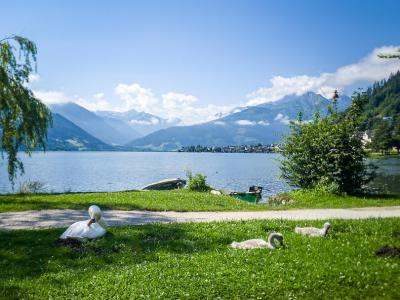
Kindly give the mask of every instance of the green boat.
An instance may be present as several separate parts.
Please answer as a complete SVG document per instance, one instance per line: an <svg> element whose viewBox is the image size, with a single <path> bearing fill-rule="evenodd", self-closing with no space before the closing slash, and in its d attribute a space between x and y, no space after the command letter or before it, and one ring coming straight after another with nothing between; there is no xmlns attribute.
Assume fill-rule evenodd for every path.
<svg viewBox="0 0 400 300"><path fill-rule="evenodd" d="M229 195L237 199L252 203L256 203L257 204L262 197L262 187L256 186L251 186L248 192L231 192Z"/></svg>

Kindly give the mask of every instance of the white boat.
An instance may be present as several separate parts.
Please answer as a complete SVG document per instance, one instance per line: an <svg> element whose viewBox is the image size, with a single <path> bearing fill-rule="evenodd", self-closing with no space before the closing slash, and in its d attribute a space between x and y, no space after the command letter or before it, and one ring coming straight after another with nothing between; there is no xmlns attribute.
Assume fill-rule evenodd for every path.
<svg viewBox="0 0 400 300"><path fill-rule="evenodd" d="M178 178L169 178L153 183L149 184L142 188L142 190L168 190L179 189L183 188L186 184L186 180Z"/></svg>

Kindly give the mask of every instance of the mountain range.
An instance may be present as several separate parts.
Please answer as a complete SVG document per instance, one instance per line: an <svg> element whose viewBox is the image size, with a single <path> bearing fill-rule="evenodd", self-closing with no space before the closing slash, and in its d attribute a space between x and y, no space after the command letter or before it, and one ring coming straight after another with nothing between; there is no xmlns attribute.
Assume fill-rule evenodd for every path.
<svg viewBox="0 0 400 300"><path fill-rule="evenodd" d="M92 151L101 150L113 150L113 147L94 137L73 123L57 113L53 113L53 126L48 130L47 137L46 150L58 150L73 151L94 150Z"/></svg>
<svg viewBox="0 0 400 300"><path fill-rule="evenodd" d="M173 126L178 124L181 120L170 120L164 119L155 115L143 112L139 112L133 109L125 112L107 111L101 111L95 112L98 116L119 122L122 122L127 125L133 130L138 133L142 136L149 134L158 130Z"/></svg>
<svg viewBox="0 0 400 300"><path fill-rule="evenodd" d="M312 119L314 113L318 111L322 114L326 114L331 101L320 95L310 92L303 95L289 95L278 101L245 108L221 118L210 122L188 126L177 126L157 131L146 136L134 140L127 145L137 148L161 151L171 151L176 150L184 146L196 145L209 146L219 146L253 144L263 144L278 143L284 134L288 132L290 120L296 120L300 111L304 120ZM351 99L344 95L338 102L338 108L341 112L350 105Z"/></svg>
<svg viewBox="0 0 400 300"><path fill-rule="evenodd" d="M53 105L50 107L53 113L57 113L75 124L94 137L110 145L122 145L132 140L141 136L141 134L120 120L108 117L102 117L74 103L63 103Z"/></svg>
<svg viewBox="0 0 400 300"><path fill-rule="evenodd" d="M125 112L102 111L92 112L74 103L67 103L52 105L51 109L53 113L53 128L49 130L48 137L49 137L47 149L52 150L110 150L114 149L164 151L173 151L185 146L195 145L212 146L219 146L249 144L267 144L279 142L283 135L288 132L290 120L295 120L301 111L304 120L311 119L316 110L322 114L326 114L330 101L322 96L308 91L305 95L289 95L278 101L237 109L232 113L210 122L188 126L177 126L180 120L170 121L154 115L133 110ZM348 96L342 96L338 103L338 109L342 111L352 102Z"/></svg>

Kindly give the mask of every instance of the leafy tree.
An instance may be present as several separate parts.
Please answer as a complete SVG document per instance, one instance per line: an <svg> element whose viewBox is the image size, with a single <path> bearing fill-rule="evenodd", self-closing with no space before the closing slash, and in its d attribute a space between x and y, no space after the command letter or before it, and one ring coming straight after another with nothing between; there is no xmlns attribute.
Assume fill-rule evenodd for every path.
<svg viewBox="0 0 400 300"><path fill-rule="evenodd" d="M360 128L363 107L367 100L365 93L358 93L353 95L351 107L343 114L338 112L335 101L329 109L327 116L322 117L317 113L312 121L308 122L303 121L300 114L297 122L291 122L291 134L286 137L282 152L284 159L281 165L282 176L291 184L298 187L309 189L324 186L329 192L346 193L359 192L364 185L372 178L374 172L369 172L364 162L367 155L363 148L362 139L363 132Z"/></svg>
<svg viewBox="0 0 400 300"><path fill-rule="evenodd" d="M398 155L399 153L400 155L400 116L399 116L395 119L392 134L392 146L396 147Z"/></svg>
<svg viewBox="0 0 400 300"><path fill-rule="evenodd" d="M374 83L367 91L368 102L366 105L363 118L363 126L364 130L370 133L372 137L372 145L375 150L382 151L387 151L390 147L395 146L399 152L400 144L400 94L400 72L393 74L386 80Z"/></svg>
<svg viewBox="0 0 400 300"><path fill-rule="evenodd" d="M390 120L382 120L381 118L379 125L376 126L372 132L372 141L371 145L373 149L379 151L386 152L391 148L393 144L392 133L392 127L390 123Z"/></svg>
<svg viewBox="0 0 400 300"><path fill-rule="evenodd" d="M47 130L51 122L51 113L47 107L39 100L35 98L32 92L28 87L29 75L36 70L36 59L37 49L35 44L31 41L23 37L17 36L13 36L0 40L0 125L1 145L2 153L6 153L8 160L8 173L10 181L14 182L17 170L24 171L22 162L18 158L18 150L22 148L30 155L31 151L41 146L44 149L47 136Z"/></svg>

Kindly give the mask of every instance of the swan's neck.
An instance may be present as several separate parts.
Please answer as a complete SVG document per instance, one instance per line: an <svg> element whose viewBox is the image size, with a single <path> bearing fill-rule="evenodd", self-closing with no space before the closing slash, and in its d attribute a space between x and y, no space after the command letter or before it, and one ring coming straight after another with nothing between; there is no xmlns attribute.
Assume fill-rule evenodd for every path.
<svg viewBox="0 0 400 300"><path fill-rule="evenodd" d="M275 240L276 236L274 234L270 234L268 238L268 244L269 244L271 248L275 249L276 247Z"/></svg>
<svg viewBox="0 0 400 300"><path fill-rule="evenodd" d="M102 217L97 221L96 221L102 228L106 229L108 225Z"/></svg>

